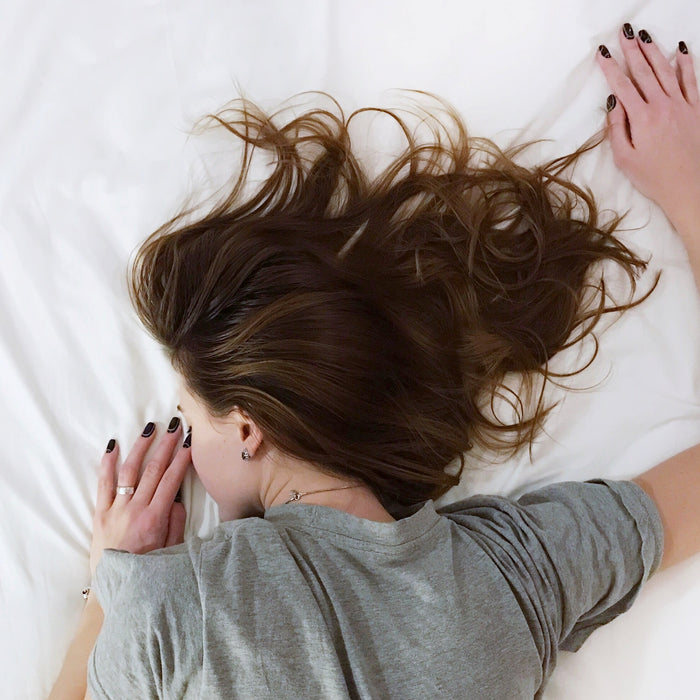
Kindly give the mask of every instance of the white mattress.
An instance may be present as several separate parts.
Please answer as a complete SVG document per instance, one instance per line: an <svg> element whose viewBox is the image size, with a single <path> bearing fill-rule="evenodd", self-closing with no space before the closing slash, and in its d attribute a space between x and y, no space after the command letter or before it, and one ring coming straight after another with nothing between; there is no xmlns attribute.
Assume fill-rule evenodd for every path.
<svg viewBox="0 0 700 700"><path fill-rule="evenodd" d="M129 447L149 419L166 425L177 403L174 375L163 353L138 325L126 294L125 271L131 254L142 239L175 211L185 195L214 177L216 138L187 136L194 120L236 96L236 85L268 108L303 90L327 90L349 111L360 106L395 106L403 100L392 88L416 88L441 94L461 111L471 132L505 145L530 138L551 138L536 154L549 157L570 151L603 125L608 88L593 58L602 41L620 58L615 32L624 20L647 30L670 56L680 38L700 53L700 4L675 0L603 2L599 0L518 1L250 2L228 0L30 3L6 0L0 6L0 257L0 344L2 453L0 539L2 630L0 657L3 698L45 698L58 673L84 603L79 590L89 582L88 556L99 459L110 437ZM602 334L599 355L592 367L569 384L592 390L566 393L550 387L547 399L563 398L532 453L472 477L440 500L438 505L481 491L513 496L550 482L604 477L628 479L700 440L700 301L682 244L658 208L637 193L615 167L607 143L581 161L575 176L592 187L603 207L632 208L628 224L644 226L621 236L651 262L639 289L647 289L656 270L663 269L660 285L648 301L620 318ZM629 612L595 633L577 654L563 653L545 695L549 700L697 698L700 692L697 629L700 618L700 557L653 577ZM187 535L207 536L219 520L215 507L192 472L186 479ZM554 366L571 369L591 349L581 346L558 356Z"/></svg>

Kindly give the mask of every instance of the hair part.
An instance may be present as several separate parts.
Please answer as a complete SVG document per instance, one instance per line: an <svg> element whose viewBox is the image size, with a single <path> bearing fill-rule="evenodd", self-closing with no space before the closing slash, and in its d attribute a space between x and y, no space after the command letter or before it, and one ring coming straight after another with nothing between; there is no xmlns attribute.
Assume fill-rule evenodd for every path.
<svg viewBox="0 0 700 700"><path fill-rule="evenodd" d="M659 281L640 299L632 302L637 278L647 265L612 234L625 215L602 225L592 192L573 183L561 173L606 137L598 135L570 154L530 169L517 164L515 158L536 141L504 150L488 139L470 137L455 108L436 96L446 122L426 110L421 119L435 138L421 143L394 109L358 109L347 118L332 96L320 92L334 102L334 109L315 108L283 121L242 97L208 119L210 125L224 127L243 144L241 162L230 190L207 214L187 221L194 208L184 208L144 240L129 271L129 293L142 324L166 349L172 364L212 416L225 417L236 405L248 413L274 447L327 473L367 483L385 506L407 506L440 496L459 482L470 446L511 455L534 440L551 408L543 403L545 382L581 372L596 358L598 347L586 366L564 375L548 370L550 357L590 335L603 314L628 310L646 299ZM371 110L390 116L408 140L405 150L374 178L353 151L348 127L355 116ZM615 262L631 280L630 303L606 305L605 279L588 280L600 262ZM271 173L249 194L253 152L271 154ZM506 423L484 407L499 396L511 403L517 419ZM522 396L505 386L506 373L521 373L524 380ZM446 473L446 465L459 458L459 473Z"/></svg>

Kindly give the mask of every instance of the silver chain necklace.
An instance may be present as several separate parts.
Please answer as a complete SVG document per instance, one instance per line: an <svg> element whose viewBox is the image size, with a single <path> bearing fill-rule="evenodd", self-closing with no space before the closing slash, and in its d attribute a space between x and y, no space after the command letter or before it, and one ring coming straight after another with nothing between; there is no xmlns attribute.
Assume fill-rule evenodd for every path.
<svg viewBox="0 0 700 700"><path fill-rule="evenodd" d="M318 491L305 492L301 493L296 490L290 490L290 499L284 503L287 504L300 500L303 496L326 491L336 490L340 490L359 487L359 485L354 485L352 486L341 487L335 488L318 490Z"/></svg>

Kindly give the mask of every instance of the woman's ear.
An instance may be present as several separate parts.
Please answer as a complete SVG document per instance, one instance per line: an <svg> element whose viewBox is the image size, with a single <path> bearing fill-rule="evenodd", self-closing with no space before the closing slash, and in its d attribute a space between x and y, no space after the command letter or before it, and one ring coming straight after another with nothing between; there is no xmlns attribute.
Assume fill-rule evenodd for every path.
<svg viewBox="0 0 700 700"><path fill-rule="evenodd" d="M238 435L241 441L246 443L246 447L252 456L263 440L262 432L253 419L246 413L237 407L233 407L232 414L235 414L234 419L237 425L238 431Z"/></svg>

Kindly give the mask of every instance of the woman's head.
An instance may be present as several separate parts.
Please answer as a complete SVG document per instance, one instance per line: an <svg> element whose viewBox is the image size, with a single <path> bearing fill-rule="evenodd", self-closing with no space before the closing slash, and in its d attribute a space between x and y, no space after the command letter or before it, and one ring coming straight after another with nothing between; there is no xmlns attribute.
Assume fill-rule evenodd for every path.
<svg viewBox="0 0 700 700"><path fill-rule="evenodd" d="M595 262L614 259L633 278L645 265L611 235L620 218L600 228L593 198L558 175L585 149L533 171L522 168L488 141L477 141L488 160L476 166L476 146L451 108L452 131L435 120L435 142L415 144L405 123L392 113L410 141L406 151L375 179L370 179L352 148L344 115L318 109L281 123L244 99L213 118L242 140L246 149L232 192L204 216L185 223L192 210L183 211L159 229L141 246L131 272L130 293L143 324L166 349L188 395L215 421L246 414L259 429L262 442L290 457L315 466L320 472L366 483L385 505L411 504L437 497L460 480L444 468L472 445L513 450L532 440L546 413L540 398L533 416L522 415L508 425L484 409L503 386L504 374L514 371L547 376L546 361L566 345L573 330L588 320L584 336L606 310L604 301L591 311L581 305L588 271ZM252 149L272 152L274 169L255 193L244 197ZM587 206L587 218L572 215L576 200ZM193 430L193 462L197 465L197 426ZM440 126L450 135L447 146L439 137ZM231 455L221 448L222 462Z"/></svg>

